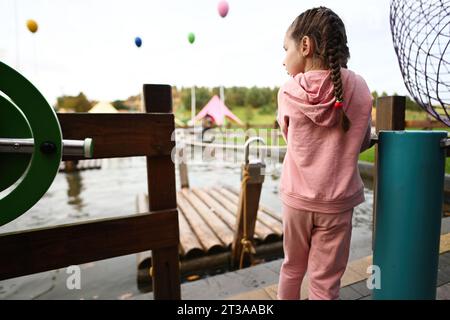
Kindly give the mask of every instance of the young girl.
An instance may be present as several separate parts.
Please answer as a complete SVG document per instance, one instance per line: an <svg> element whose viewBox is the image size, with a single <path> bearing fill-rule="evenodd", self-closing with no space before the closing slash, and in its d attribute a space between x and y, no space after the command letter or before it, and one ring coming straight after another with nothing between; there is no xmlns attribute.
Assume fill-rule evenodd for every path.
<svg viewBox="0 0 450 320"><path fill-rule="evenodd" d="M357 165L358 154L370 146L372 96L363 78L346 68L349 55L345 28L341 19L331 9L321 7L308 10L296 18L287 31L284 42L286 56L283 64L292 78L281 87L278 96L278 113L277 120L287 142L287 153L284 160L280 188L280 195L283 203L284 259L280 273L278 299L299 299L302 280L307 271L309 278L309 299L338 299L341 279L348 261L351 233L353 208L364 201L364 189Z"/></svg>

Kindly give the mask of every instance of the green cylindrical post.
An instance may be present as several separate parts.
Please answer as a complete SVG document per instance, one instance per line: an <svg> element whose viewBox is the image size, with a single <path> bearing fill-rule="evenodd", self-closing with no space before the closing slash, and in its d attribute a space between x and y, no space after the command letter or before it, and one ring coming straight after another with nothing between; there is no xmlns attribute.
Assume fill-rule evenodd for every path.
<svg viewBox="0 0 450 320"><path fill-rule="evenodd" d="M446 131L381 131L379 137L377 203L377 213L373 264L379 272L379 287L375 286L373 290L373 299L435 299L437 278L444 181L444 173L446 152L439 143L448 136ZM378 275L373 273L373 280Z"/></svg>

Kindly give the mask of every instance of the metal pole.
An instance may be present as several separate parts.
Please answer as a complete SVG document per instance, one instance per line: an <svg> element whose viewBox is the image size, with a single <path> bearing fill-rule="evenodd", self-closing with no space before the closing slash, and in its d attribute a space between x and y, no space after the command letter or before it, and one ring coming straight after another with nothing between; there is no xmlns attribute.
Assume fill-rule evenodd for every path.
<svg viewBox="0 0 450 320"><path fill-rule="evenodd" d="M196 101L195 90L195 86L192 86L191 91L191 113L192 127L195 127L195 123L196 107Z"/></svg>
<svg viewBox="0 0 450 320"><path fill-rule="evenodd" d="M374 248L374 265L379 272L379 282L380 286L373 289L373 299L379 300L390 299L435 299L437 279L444 182L445 159L446 151L441 144L443 139L447 137L447 131L380 131L379 136L377 199L377 209L376 232Z"/></svg>
<svg viewBox="0 0 450 320"><path fill-rule="evenodd" d="M0 138L0 153L30 154L34 152L34 139L24 139L4 138ZM84 140L63 140L63 155L68 156L82 156L86 158L92 157L93 147L92 138L88 138Z"/></svg>

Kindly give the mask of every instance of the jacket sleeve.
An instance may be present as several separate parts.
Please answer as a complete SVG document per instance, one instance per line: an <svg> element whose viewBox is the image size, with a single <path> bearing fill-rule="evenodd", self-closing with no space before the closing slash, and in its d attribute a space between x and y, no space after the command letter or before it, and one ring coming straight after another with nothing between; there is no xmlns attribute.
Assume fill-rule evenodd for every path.
<svg viewBox="0 0 450 320"><path fill-rule="evenodd" d="M283 88L280 88L279 92L278 93L278 106L277 117L277 121L281 130L282 135L286 142L287 142L288 130L288 121L286 121L288 118L284 111L285 109L285 104L284 99Z"/></svg>
<svg viewBox="0 0 450 320"><path fill-rule="evenodd" d="M361 148L360 153L361 153L368 149L372 146L371 143L371 124L372 120L370 115L367 128L363 142Z"/></svg>

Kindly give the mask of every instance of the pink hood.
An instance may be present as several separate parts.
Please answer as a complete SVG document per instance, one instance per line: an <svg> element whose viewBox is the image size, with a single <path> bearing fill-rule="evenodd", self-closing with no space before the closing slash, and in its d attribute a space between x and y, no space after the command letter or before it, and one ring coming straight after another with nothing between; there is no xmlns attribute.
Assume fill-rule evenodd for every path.
<svg viewBox="0 0 450 320"><path fill-rule="evenodd" d="M344 109L351 122L351 129L345 134L338 124L338 114L333 108L335 101L333 93L334 89L329 70L316 70L298 74L281 87L278 96L278 114L277 118L288 145L288 150L284 160L280 189L281 198L287 204L293 207L312 211L333 213L346 211L364 201L364 191L357 164L359 153L369 145L370 139L370 118L372 107L372 97L370 91L362 77L347 69L341 69L341 76L344 89Z"/></svg>

